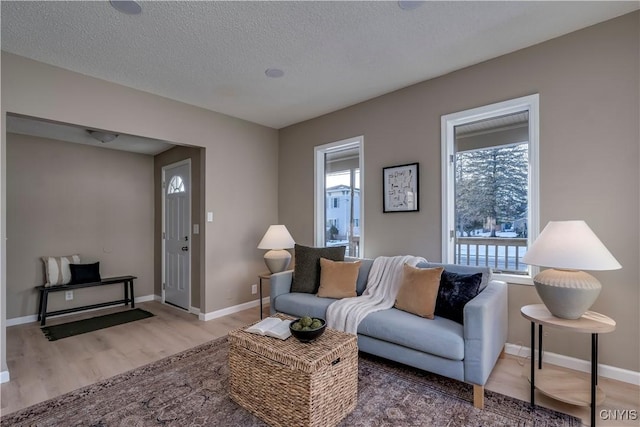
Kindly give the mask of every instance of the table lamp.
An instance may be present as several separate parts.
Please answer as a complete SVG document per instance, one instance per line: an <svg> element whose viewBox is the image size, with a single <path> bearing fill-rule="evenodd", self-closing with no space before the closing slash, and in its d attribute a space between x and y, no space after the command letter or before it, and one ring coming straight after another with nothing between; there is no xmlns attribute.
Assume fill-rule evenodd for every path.
<svg viewBox="0 0 640 427"><path fill-rule="evenodd" d="M598 297L602 286L594 276L580 270L613 270L623 268L583 220L578 221L550 221L522 258L523 263L550 268L540 272L533 279L536 290L545 305L554 316L566 319L578 319L588 310Z"/></svg>
<svg viewBox="0 0 640 427"><path fill-rule="evenodd" d="M271 273L275 273L283 271L288 267L291 259L291 254L286 249L293 248L295 243L292 237L284 225L271 225L258 245L258 249L270 249L264 256L265 263Z"/></svg>

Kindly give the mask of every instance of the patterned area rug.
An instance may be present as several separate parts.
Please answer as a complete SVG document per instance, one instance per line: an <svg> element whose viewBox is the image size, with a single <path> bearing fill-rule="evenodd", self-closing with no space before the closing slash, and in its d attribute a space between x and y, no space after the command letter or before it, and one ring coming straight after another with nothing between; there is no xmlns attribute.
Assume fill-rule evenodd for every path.
<svg viewBox="0 0 640 427"><path fill-rule="evenodd" d="M186 426L266 426L261 421L229 399L228 343L225 337L106 380L2 417L0 423L4 426ZM472 386L361 354L359 361L359 387L357 408L340 424L346 426L531 426L541 427L582 425L577 418L541 407L532 410L528 403L487 390L484 410L475 409L472 404ZM273 390L282 393L286 390Z"/></svg>

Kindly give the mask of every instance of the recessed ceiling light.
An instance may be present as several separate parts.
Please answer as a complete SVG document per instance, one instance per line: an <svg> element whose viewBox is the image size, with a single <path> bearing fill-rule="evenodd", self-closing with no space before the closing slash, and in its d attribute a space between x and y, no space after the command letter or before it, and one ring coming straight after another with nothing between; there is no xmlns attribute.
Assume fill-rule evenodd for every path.
<svg viewBox="0 0 640 427"><path fill-rule="evenodd" d="M123 13L130 15L135 15L140 14L142 10L140 5L136 1L130 0L110 0L110 4L117 10Z"/></svg>
<svg viewBox="0 0 640 427"><path fill-rule="evenodd" d="M416 9L424 4L426 1L401 0L400 0L397 2L399 7L404 10L412 10Z"/></svg>
<svg viewBox="0 0 640 427"><path fill-rule="evenodd" d="M270 68L265 71L265 75L272 78L279 78L283 76L284 75L284 71L280 69L274 68Z"/></svg>

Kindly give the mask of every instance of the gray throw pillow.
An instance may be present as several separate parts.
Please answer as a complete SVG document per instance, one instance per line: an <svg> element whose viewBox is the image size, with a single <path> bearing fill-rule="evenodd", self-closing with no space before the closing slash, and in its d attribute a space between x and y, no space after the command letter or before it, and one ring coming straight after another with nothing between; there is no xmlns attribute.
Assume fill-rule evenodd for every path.
<svg viewBox="0 0 640 427"><path fill-rule="evenodd" d="M320 284L320 257L334 261L344 261L345 246L327 247L319 247L321 248L309 247L295 244L295 254L293 280L291 288L291 292L311 293L316 294Z"/></svg>

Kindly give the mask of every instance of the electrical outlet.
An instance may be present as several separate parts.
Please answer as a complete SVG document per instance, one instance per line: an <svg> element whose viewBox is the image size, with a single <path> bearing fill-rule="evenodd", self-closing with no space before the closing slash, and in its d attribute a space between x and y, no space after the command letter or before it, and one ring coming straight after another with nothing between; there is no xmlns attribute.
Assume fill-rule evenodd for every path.
<svg viewBox="0 0 640 427"><path fill-rule="evenodd" d="M73 300L73 291L66 291L65 294L65 300L68 301Z"/></svg>
<svg viewBox="0 0 640 427"><path fill-rule="evenodd" d="M252 294L257 294L257 284L253 284L251 287L251 290Z"/></svg>

